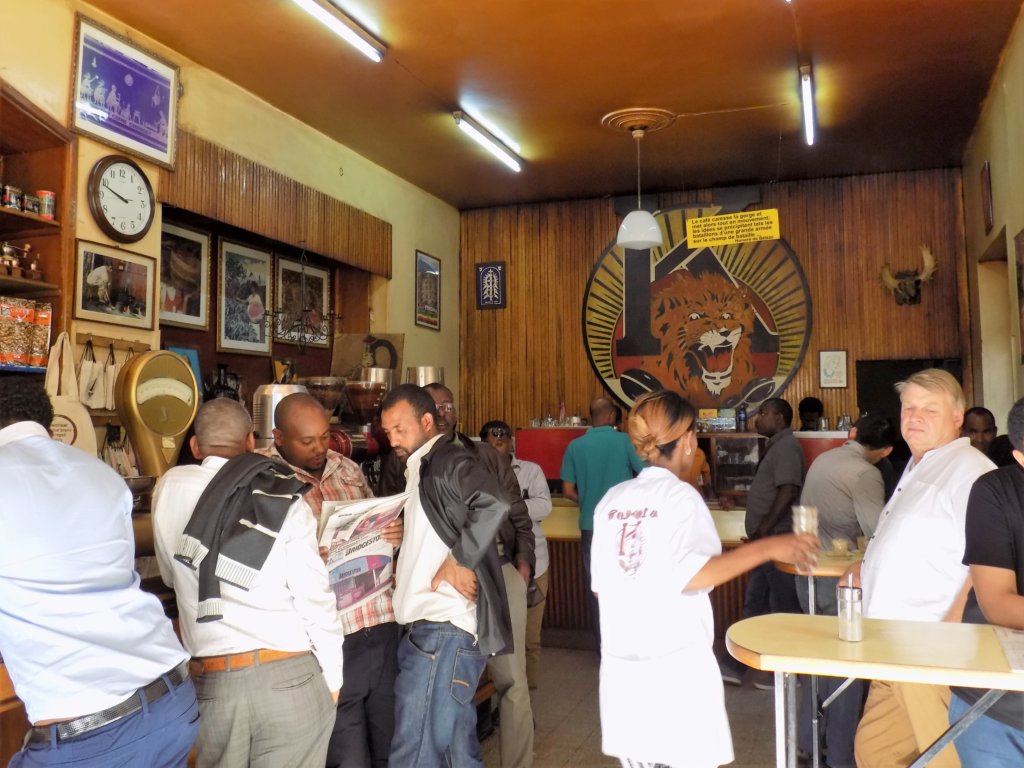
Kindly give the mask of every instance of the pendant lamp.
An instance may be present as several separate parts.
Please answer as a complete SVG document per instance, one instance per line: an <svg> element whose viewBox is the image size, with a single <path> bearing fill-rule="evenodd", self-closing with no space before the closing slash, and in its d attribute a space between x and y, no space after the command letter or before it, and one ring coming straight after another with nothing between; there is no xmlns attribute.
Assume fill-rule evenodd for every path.
<svg viewBox="0 0 1024 768"><path fill-rule="evenodd" d="M637 210L630 212L623 220L619 228L616 242L618 246L626 249L643 250L662 245L663 237L660 226L654 216L642 208L640 172L640 140L648 133L663 129L675 120L676 115L668 110L650 107L630 107L605 114L601 121L603 126L612 130L630 133L636 142L637 152Z"/></svg>

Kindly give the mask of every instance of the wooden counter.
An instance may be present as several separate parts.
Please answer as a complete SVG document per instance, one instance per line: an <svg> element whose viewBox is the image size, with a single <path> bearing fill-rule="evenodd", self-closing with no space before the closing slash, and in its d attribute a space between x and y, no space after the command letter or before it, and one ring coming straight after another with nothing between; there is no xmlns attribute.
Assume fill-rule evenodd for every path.
<svg viewBox="0 0 1024 768"><path fill-rule="evenodd" d="M586 606L580 546L579 507L566 497L554 497L552 512L541 524L549 543L550 573L549 588L544 619L544 644L557 647L565 645L573 648L589 643L590 620ZM747 578L745 574L740 577L715 588L710 596L715 619L716 642L723 643L726 629L741 618ZM744 524L745 510L735 508L723 509L713 502L710 509L725 551L738 546L745 533Z"/></svg>
<svg viewBox="0 0 1024 768"><path fill-rule="evenodd" d="M6 766L11 757L20 750L24 737L29 725L23 704L16 696L13 685L4 664L0 663L0 765Z"/></svg>

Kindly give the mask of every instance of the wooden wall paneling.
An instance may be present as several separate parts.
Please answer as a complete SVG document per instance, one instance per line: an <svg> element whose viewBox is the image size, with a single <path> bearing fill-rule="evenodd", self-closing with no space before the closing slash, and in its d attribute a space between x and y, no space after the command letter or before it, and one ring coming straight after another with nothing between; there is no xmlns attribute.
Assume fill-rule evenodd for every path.
<svg viewBox="0 0 1024 768"><path fill-rule="evenodd" d="M175 170L160 169L159 194L161 202L279 241L296 245L303 241L307 249L340 263L349 264L386 277L391 277L391 224L319 191L299 183L273 170L191 134L179 131Z"/></svg>
<svg viewBox="0 0 1024 768"><path fill-rule="evenodd" d="M796 254L808 279L813 305L813 326L804 361L782 395L794 405L807 394L821 397L833 422L843 412L856 416L856 360L945 357L963 358L966 390L970 399L971 368L960 174L958 169L939 170L788 182L762 186L760 208L779 208L781 232ZM467 211L461 214L462 416L466 430L474 431L487 419L501 414L515 427L555 409L563 398L570 416L577 408L583 416L590 399L603 391L589 364L582 341L581 312L584 289L595 261L613 239L619 222L610 200L589 200ZM880 282L879 271L888 262L894 271L921 268L920 245L929 245L938 260L938 272L923 288L921 304L900 307ZM507 263L507 307L502 310L476 310L474 264L499 260ZM817 354L824 349L847 349L849 383L846 389L820 389ZM661 207L713 200L713 190L691 190L661 195Z"/></svg>

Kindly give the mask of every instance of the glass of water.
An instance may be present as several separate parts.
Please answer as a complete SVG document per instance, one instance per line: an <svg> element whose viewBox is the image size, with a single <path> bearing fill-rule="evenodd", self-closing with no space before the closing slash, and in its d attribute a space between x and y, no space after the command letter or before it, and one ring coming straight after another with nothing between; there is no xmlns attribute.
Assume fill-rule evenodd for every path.
<svg viewBox="0 0 1024 768"><path fill-rule="evenodd" d="M816 536L818 535L818 511L816 507L805 505L794 505L792 508L793 522L793 532L799 534L810 534ZM803 563L797 563L797 570L803 573L810 573L810 565Z"/></svg>

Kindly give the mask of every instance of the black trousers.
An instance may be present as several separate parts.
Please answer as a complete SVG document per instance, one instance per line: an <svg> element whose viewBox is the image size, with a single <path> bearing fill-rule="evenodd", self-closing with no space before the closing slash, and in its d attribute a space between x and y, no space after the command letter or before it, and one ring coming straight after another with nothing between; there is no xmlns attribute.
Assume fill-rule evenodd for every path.
<svg viewBox="0 0 1024 768"><path fill-rule="evenodd" d="M326 768L387 768L394 728L395 706L394 688L398 670L397 651L400 629L397 623L389 622L345 635L344 647L344 676L334 728L329 744Z"/></svg>

